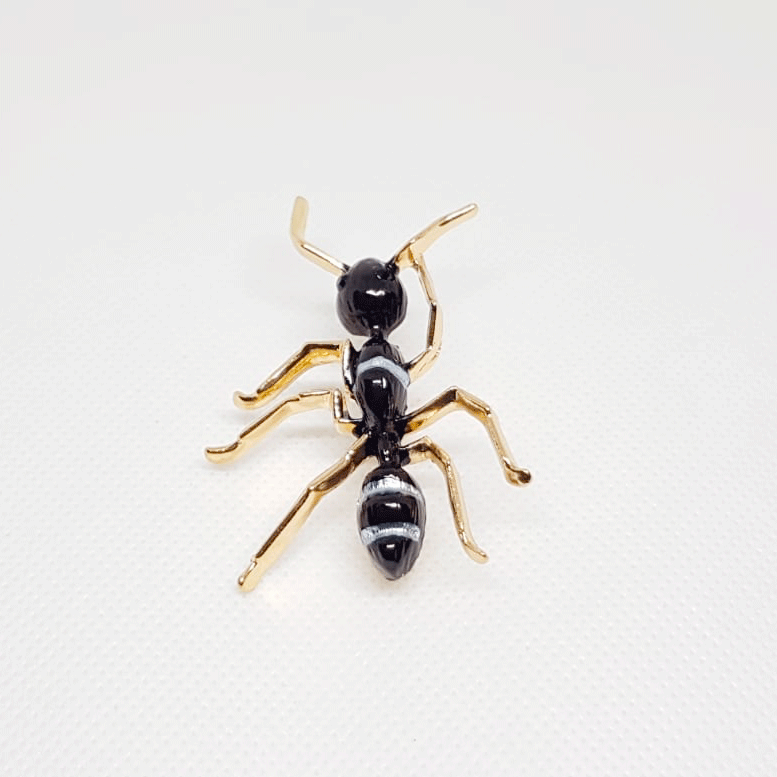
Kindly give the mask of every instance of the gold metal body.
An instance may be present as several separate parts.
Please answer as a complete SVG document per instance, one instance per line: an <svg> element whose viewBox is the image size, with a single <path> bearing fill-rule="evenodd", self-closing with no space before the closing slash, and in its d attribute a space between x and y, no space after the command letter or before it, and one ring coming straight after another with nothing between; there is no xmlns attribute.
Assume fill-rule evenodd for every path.
<svg viewBox="0 0 777 777"><path fill-rule="evenodd" d="M367 435L361 435L341 459L311 482L255 556L237 582L243 590L252 590L262 576L281 554L323 496L339 486L366 458ZM426 372L439 354L442 340L442 321L436 296L423 254L435 241L453 227L476 215L478 206L470 204L436 221L409 240L391 259L402 269L415 268L430 308L426 348L407 364L410 377L414 381ZM206 457L213 462L229 462L240 456L289 416L315 409L329 409L337 430L348 435L355 434L359 421L350 417L341 390L324 390L301 393L282 402L240 432L236 440L227 446L206 448ZM450 412L464 410L485 427L508 483L518 486L529 485L531 474L516 465L495 415L486 403L462 388L452 387L406 417L405 434L422 431ZM315 366L341 361L345 376L353 346L346 340L307 343L265 379L253 393L236 392L233 398L237 407L249 409L263 405L287 388L303 373ZM444 475L457 534L466 553L476 562L483 563L489 558L473 539L457 472L448 454L426 436L403 446L411 464L431 460ZM304 237L309 205L303 197L295 199L291 222L291 238L298 251L321 268L338 275L347 271L348 266L307 242Z"/></svg>

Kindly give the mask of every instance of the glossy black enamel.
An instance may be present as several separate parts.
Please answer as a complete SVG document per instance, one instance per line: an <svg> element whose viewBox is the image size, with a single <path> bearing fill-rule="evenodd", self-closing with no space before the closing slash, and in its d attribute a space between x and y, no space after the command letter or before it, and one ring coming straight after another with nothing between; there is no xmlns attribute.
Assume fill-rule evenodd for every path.
<svg viewBox="0 0 777 777"><path fill-rule="evenodd" d="M386 535L367 545L367 549L375 565L387 579L396 580L410 571L420 553L423 542L426 521L425 502L416 482L400 467L379 467L368 474L363 483L358 520L359 530L371 527L383 528ZM392 526L418 526L417 540L392 532Z"/></svg>
<svg viewBox="0 0 777 777"><path fill-rule="evenodd" d="M407 302L404 289L399 279L397 267L391 262L385 263L375 259L364 259L357 262L337 279L337 313L342 323L351 334L364 336L387 335L405 319Z"/></svg>
<svg viewBox="0 0 777 777"><path fill-rule="evenodd" d="M377 432L392 429L396 419L404 414L407 408L407 388L401 376L407 375L399 348L382 339L375 338L367 341L352 362L354 381L353 388L354 394L363 412L365 431ZM393 370L389 365L393 365L397 368Z"/></svg>
<svg viewBox="0 0 777 777"><path fill-rule="evenodd" d="M379 538L365 544L373 562L385 577L394 581L410 571L420 552L425 524L425 506L423 496L415 483L402 468L410 460L402 444L407 406L407 389L410 379L400 350L386 340L387 335L403 321L406 310L406 297L394 264L365 258L354 265L338 278L337 312L340 319L350 333L369 337L360 350L353 352L346 370L346 380L362 412L362 418L353 431L358 436L368 434L366 453L377 458L379 465L364 481L359 513L359 527L383 526ZM408 526L418 527L418 537L407 537Z"/></svg>

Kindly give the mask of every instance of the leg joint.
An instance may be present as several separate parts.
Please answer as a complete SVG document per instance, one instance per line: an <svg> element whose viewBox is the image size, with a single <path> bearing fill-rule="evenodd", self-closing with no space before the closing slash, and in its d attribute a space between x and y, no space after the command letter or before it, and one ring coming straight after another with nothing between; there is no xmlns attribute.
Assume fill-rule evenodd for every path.
<svg viewBox="0 0 777 777"><path fill-rule="evenodd" d="M493 414L490 406L471 393L457 386L448 389L449 400L466 410L490 417Z"/></svg>

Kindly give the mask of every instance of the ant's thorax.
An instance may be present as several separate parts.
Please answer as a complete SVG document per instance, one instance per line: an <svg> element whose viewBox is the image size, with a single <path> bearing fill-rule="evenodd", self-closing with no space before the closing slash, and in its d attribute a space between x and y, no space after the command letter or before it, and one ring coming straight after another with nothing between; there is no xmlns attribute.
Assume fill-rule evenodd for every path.
<svg viewBox="0 0 777 777"><path fill-rule="evenodd" d="M368 434L380 461L397 465L399 455L398 450L404 429L404 418L407 408L407 390L410 380L403 358L398 347L390 343L380 334L367 340L360 350L353 352L349 370L353 395L362 412L362 419L355 431L357 435Z"/></svg>

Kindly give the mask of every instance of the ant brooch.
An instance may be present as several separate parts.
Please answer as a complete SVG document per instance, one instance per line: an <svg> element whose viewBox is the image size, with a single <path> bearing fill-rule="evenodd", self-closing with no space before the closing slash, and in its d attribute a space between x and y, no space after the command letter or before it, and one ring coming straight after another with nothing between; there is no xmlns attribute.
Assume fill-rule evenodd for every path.
<svg viewBox="0 0 777 777"><path fill-rule="evenodd" d="M451 387L414 412L407 412L407 386L426 372L438 357L441 346L441 316L423 254L442 234L477 214L477 206L472 203L438 220L409 240L388 262L365 258L349 267L305 240L308 202L300 196L295 200L291 221L291 241L302 256L337 276L337 315L350 334L368 338L358 351L349 340L307 343L250 394L235 392L234 403L247 410L267 403L311 367L340 361L346 394L361 408L361 418L350 417L341 389L304 392L283 401L245 429L230 446L206 448L206 458L217 463L236 459L290 415L314 409L329 409L338 431L357 438L342 458L312 481L242 573L237 583L243 590L252 590L269 567L276 561L321 499L345 481L367 457L375 457L378 465L364 479L358 504L358 523L361 539L380 572L392 581L409 572L421 551L426 521L425 499L419 487L406 471L404 466L429 460L444 474L457 534L466 553L478 564L487 561L487 554L473 541L457 471L447 453L427 437L403 444L405 435L422 431L451 411L464 410L485 426L508 483L521 487L530 483L531 473L516 466L496 418L488 405L462 388ZM388 335L404 320L407 302L399 274L406 268L416 272L430 308L426 348L414 358L405 362L398 348L388 342Z"/></svg>

